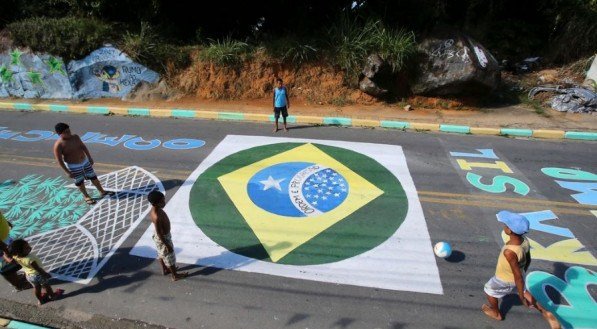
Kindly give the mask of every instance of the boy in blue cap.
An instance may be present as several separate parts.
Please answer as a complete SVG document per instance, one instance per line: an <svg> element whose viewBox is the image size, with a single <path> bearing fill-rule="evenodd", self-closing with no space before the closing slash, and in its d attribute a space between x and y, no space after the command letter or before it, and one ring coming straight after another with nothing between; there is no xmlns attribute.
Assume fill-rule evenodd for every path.
<svg viewBox="0 0 597 329"><path fill-rule="evenodd" d="M498 301L505 296L517 292L521 302L524 306L537 308L541 312L552 328L560 328L558 321L551 313L541 307L532 296L525 289L524 275L531 263L530 245L528 240L523 235L527 233L530 225L528 220L523 216L519 214L507 211L500 211L497 215L498 221L504 224L503 232L510 238L502 248L497 262L495 274L485 285L484 289L489 305L483 303L482 310L486 315L496 320L502 320L502 315L499 310Z"/></svg>

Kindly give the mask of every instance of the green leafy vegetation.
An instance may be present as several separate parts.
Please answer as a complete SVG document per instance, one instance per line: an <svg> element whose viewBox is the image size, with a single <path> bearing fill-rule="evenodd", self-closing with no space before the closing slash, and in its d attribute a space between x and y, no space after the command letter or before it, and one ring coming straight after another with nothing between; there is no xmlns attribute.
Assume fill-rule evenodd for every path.
<svg viewBox="0 0 597 329"><path fill-rule="evenodd" d="M210 39L208 45L200 51L199 55L201 59L216 64L228 66L232 66L240 64L251 52L252 48L248 43L232 39L229 35L228 37L218 40Z"/></svg>
<svg viewBox="0 0 597 329"><path fill-rule="evenodd" d="M59 18L36 17L10 23L6 27L16 45L28 47L35 51L45 52L67 58L79 58L86 55L106 42L110 42L113 38L112 24L95 19L71 17Z"/></svg>

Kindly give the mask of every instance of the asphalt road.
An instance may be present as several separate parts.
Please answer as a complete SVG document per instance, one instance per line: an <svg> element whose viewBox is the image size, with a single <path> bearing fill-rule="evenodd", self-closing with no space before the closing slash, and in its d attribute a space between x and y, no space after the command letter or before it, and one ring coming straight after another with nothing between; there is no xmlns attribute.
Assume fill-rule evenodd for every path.
<svg viewBox="0 0 597 329"><path fill-rule="evenodd" d="M551 210L558 216L557 221L549 224L569 229L589 254L596 255L597 239L594 210L597 206L583 205L571 196L577 192L562 187L540 170L547 167L566 168L597 173L597 144L592 142L550 141L426 133L414 133L391 130L301 126L275 136L398 145L402 147L421 203L432 243L448 240L457 252L450 261L436 258L444 294L427 294L294 279L271 275L181 265L192 273L190 278L174 283L160 275L157 262L128 254L149 225L148 220L140 224L88 285L60 282L54 285L67 291L66 298L42 307L74 321L83 321L95 314L113 318L125 318L173 328L529 328L545 328L546 324L537 312L524 308L515 298L506 298L506 321L496 322L487 318L479 309L484 301L483 285L493 275L501 241L501 226L495 221L495 214L502 209L524 212ZM51 130L57 121L69 122L74 133L99 132L111 136L134 135L165 141L180 138L202 139L206 145L192 150L172 150L160 146L147 151L134 151L119 145L113 147L101 144L88 145L95 159L97 172L105 173L132 165L144 168L162 179L169 199L226 135L273 136L270 125L228 122L16 112L0 112L0 126L12 131ZM52 158L52 141L23 142L0 136L0 181L18 181L31 173L52 177L63 175ZM481 175L483 184L490 184L492 177L500 174L513 177L525 183L530 190L525 197L513 192L511 185L505 193L490 193L473 186L465 177L469 171ZM533 260L530 271L547 271L561 278L567 268L577 264L563 261L554 256L552 260ZM29 291L14 293L5 283L0 288L4 308L11 302L33 304L35 300ZM456 159L483 162L503 161L512 173L476 167L468 171L461 169ZM476 152L475 149L492 149L499 159L485 159L451 156L449 152ZM545 246L560 241L563 237L534 230L530 235ZM595 265L579 265L595 271Z"/></svg>

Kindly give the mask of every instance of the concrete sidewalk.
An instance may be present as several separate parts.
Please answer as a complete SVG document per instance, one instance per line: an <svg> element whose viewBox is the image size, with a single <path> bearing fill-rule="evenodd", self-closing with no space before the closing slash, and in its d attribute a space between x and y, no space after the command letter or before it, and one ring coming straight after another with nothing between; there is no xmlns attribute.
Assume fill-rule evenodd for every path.
<svg viewBox="0 0 597 329"><path fill-rule="evenodd" d="M355 110L355 107L337 108L321 106L293 106L288 120L288 124L331 125L351 127L387 128L405 130L441 132L463 134L555 139L597 140L597 115L561 113L554 111L547 116L541 116L531 109L520 106L509 107L501 109L463 110L434 110L424 109L408 112L392 106L376 107L364 107ZM29 103L7 100L0 103L0 108L8 110L29 111L44 111L112 115L119 115L197 119L225 120L247 122L274 122L273 114L268 114L267 102L262 106L248 105L238 102L221 102L201 104L197 103L169 101L131 103L117 100L100 99L87 102L63 102L44 101Z"/></svg>

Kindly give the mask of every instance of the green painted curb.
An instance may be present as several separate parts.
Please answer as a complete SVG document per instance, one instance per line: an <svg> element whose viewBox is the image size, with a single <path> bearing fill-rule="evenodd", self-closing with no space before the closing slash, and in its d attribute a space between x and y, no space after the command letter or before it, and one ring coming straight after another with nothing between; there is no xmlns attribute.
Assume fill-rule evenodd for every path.
<svg viewBox="0 0 597 329"><path fill-rule="evenodd" d="M33 110L32 105L29 103L13 103L13 108L17 110L20 110L29 111Z"/></svg>
<svg viewBox="0 0 597 329"><path fill-rule="evenodd" d="M195 116L195 112L194 110L182 109L172 109L171 111L171 115L172 117L189 118L194 118Z"/></svg>
<svg viewBox="0 0 597 329"><path fill-rule="evenodd" d="M351 126L352 124L352 120L351 118L337 117L324 117L323 120L323 124L326 125L332 125Z"/></svg>
<svg viewBox="0 0 597 329"><path fill-rule="evenodd" d="M218 119L221 120L244 120L244 113L230 112L218 112Z"/></svg>
<svg viewBox="0 0 597 329"><path fill-rule="evenodd" d="M440 131L445 132L454 133L469 134L470 132L470 128L469 126L455 125L448 125L440 124Z"/></svg>
<svg viewBox="0 0 597 329"><path fill-rule="evenodd" d="M566 131L564 137L566 139L586 140L597 141L597 133L588 132L584 132Z"/></svg>
<svg viewBox="0 0 597 329"><path fill-rule="evenodd" d="M109 114L110 111L109 111L108 107L96 106L88 106L87 109L87 113L96 114Z"/></svg>
<svg viewBox="0 0 597 329"><path fill-rule="evenodd" d="M128 115L145 116L150 116L150 109L144 108L128 108L127 111Z"/></svg>
<svg viewBox="0 0 597 329"><path fill-rule="evenodd" d="M380 122L380 126L384 128L405 129L406 129L410 126L408 122L395 121L381 120Z"/></svg>
<svg viewBox="0 0 597 329"><path fill-rule="evenodd" d="M500 129L501 135L511 136L526 137L532 137L533 131L529 129L523 129L505 128Z"/></svg>
<svg viewBox="0 0 597 329"><path fill-rule="evenodd" d="M289 115L287 118L287 123L296 123L296 116ZM276 121L275 120L275 117L272 113L269 117L269 121L272 122Z"/></svg>
<svg viewBox="0 0 597 329"><path fill-rule="evenodd" d="M14 320L11 320L7 327L5 328L18 329L47 329L48 327L41 326L23 322Z"/></svg>
<svg viewBox="0 0 597 329"><path fill-rule="evenodd" d="M68 112L69 110L69 106L60 104L50 104L48 107L50 111L55 112Z"/></svg>

